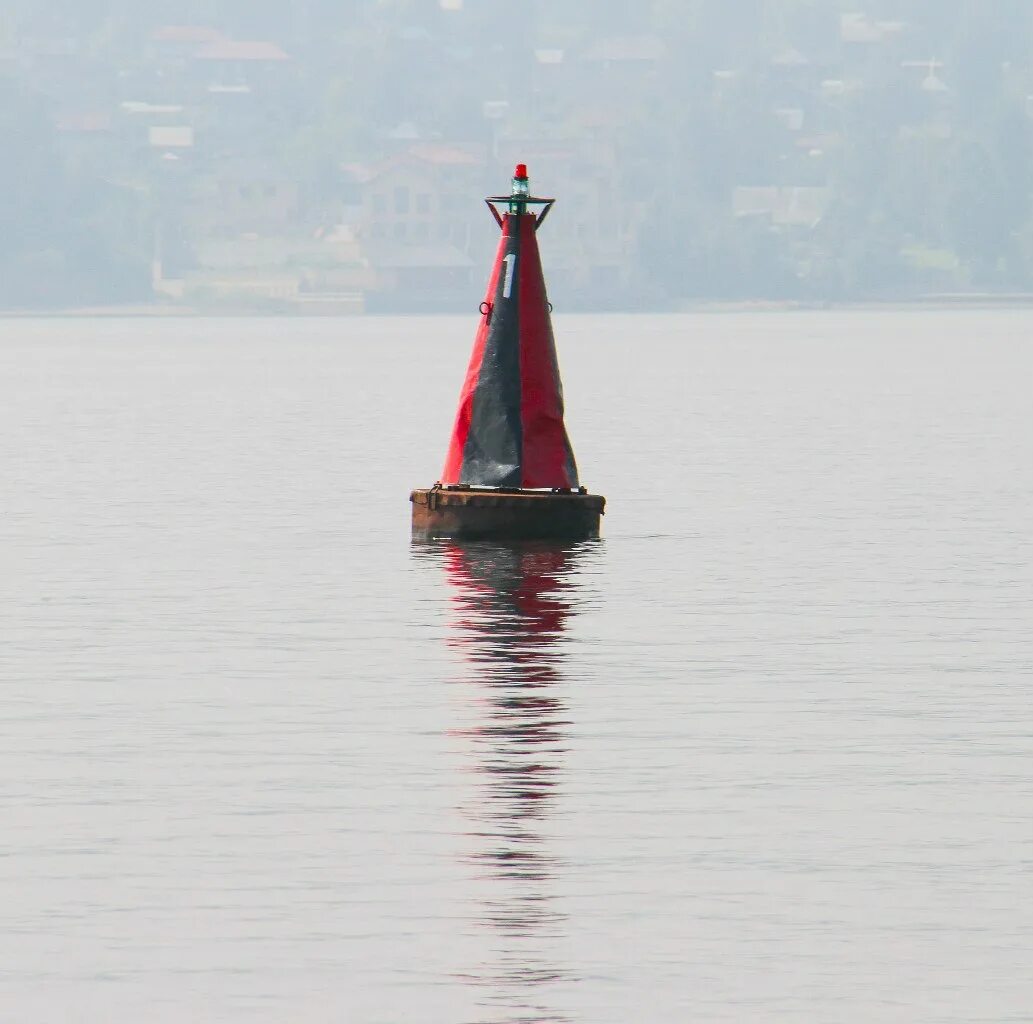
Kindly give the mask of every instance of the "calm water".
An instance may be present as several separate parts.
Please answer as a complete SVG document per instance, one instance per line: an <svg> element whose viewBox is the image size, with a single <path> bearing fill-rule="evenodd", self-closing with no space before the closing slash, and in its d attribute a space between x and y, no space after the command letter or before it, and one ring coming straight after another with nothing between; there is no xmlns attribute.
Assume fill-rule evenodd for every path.
<svg viewBox="0 0 1033 1024"><path fill-rule="evenodd" d="M407 490L435 481L477 318L332 321L4 321L0 336L0 1020L23 1022L316 1022L482 1024L489 1022L1033 1022L1033 528L1033 314L1007 312L557 318L571 433L586 484L610 498L604 540L570 548L409 545Z"/></svg>

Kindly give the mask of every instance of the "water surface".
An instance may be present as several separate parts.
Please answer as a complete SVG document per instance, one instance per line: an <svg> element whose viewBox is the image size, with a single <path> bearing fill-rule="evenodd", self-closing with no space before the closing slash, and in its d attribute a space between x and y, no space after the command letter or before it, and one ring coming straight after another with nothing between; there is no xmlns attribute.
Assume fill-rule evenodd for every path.
<svg viewBox="0 0 1033 1024"><path fill-rule="evenodd" d="M309 321L0 321L0 1008L16 1021L582 1022L785 1021L1015 1022L1033 1020L1033 778L1029 688L1033 613L1033 351L1031 314L959 312L556 318L571 434L585 483L610 499L602 541L573 546L409 545L407 490L435 481L474 330L470 318Z"/></svg>

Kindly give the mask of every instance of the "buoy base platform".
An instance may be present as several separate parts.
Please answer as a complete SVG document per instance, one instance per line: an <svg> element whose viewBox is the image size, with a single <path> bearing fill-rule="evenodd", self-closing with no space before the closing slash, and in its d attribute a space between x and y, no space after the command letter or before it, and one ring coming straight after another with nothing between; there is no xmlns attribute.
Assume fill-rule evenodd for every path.
<svg viewBox="0 0 1033 1024"><path fill-rule="evenodd" d="M519 539L527 538L576 540L599 537L600 518L604 513L605 497L576 491L533 491L472 489L457 487L437 487L412 491L412 536L418 539L437 537Z"/></svg>

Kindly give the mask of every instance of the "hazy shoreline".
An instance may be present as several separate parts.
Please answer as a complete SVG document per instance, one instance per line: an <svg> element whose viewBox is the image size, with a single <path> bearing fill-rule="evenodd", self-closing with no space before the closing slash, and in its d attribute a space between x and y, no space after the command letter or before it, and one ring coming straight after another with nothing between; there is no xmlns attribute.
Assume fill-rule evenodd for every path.
<svg viewBox="0 0 1033 1024"><path fill-rule="evenodd" d="M911 299L883 299L810 302L795 300L705 300L675 304L667 308L594 310L582 308L570 312L592 315L607 313L626 315L692 314L848 311L887 311L1016 310L1033 308L1033 294L1022 293L1006 294L970 294L921 296ZM463 310L382 310L351 313L300 313L291 311L257 310L245 307L217 309L155 304L127 304L123 305L88 306L54 309L0 309L0 319L200 318L207 319L233 318L322 319L357 319L388 316L453 316L462 314Z"/></svg>

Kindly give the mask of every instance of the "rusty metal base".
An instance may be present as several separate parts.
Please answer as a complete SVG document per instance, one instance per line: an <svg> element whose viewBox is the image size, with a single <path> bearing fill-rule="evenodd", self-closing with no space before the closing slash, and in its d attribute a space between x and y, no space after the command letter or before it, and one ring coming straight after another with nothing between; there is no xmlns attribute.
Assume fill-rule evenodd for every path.
<svg viewBox="0 0 1033 1024"><path fill-rule="evenodd" d="M515 539L524 538L559 539L581 539L599 537L600 518L604 513L605 497L578 492L500 491L434 487L414 490L410 496L412 507L412 533L414 538L450 537Z"/></svg>

